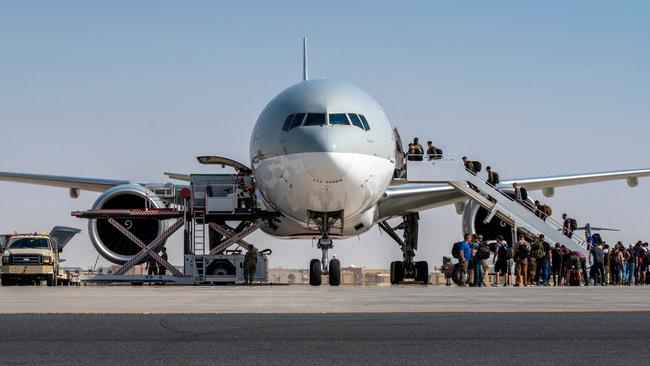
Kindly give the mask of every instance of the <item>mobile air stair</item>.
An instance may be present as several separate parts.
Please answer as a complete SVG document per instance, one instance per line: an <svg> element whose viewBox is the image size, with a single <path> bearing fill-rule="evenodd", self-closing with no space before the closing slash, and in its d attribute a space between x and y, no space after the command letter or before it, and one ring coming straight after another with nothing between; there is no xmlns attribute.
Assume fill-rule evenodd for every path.
<svg viewBox="0 0 650 366"><path fill-rule="evenodd" d="M548 217L544 220L536 215L534 206L530 207L525 203L519 202L484 181L479 177L468 171L460 158L444 157L440 160L408 161L408 183L446 183L476 202L488 212L485 223L489 223L496 216L513 227L513 241L518 230L529 237L536 237L542 233L545 237L546 242L552 244L559 243L572 250L587 251L586 243L574 235L571 239L563 233L561 224Z"/></svg>

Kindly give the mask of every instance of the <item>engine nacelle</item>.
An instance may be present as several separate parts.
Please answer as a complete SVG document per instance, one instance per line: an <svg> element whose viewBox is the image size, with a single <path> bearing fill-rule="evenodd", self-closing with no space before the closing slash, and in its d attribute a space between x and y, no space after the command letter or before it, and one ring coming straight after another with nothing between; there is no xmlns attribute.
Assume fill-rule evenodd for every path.
<svg viewBox="0 0 650 366"><path fill-rule="evenodd" d="M496 240L496 235L502 235L508 243L512 243L512 229L510 225L499 218L495 215L489 223L483 223L489 213L473 200L468 202L463 213L463 233L478 234L483 235L485 241ZM502 192L514 199L514 193L512 190L508 191L507 190ZM534 208L534 200L529 194L528 199L528 203Z"/></svg>
<svg viewBox="0 0 650 366"><path fill-rule="evenodd" d="M105 219L90 219L89 224L89 236L94 246L103 257L113 263L122 264L127 261L141 249ZM111 188L103 193L93 204L93 209L142 209L146 207L161 208L165 206L153 193L149 192L142 186L135 184L126 184ZM161 220L145 218L141 219L116 219L146 244L152 241L164 231L166 224Z"/></svg>

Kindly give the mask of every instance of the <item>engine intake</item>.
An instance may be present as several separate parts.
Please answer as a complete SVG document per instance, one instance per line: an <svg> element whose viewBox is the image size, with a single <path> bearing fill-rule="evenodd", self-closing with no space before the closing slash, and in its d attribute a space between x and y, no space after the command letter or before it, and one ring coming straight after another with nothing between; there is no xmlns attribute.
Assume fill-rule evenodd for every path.
<svg viewBox="0 0 650 366"><path fill-rule="evenodd" d="M511 225L505 222L496 216L494 216L490 222L484 223L485 218L487 217L489 213L474 201L469 201L466 206L463 213L463 232L472 234L474 233L483 235L485 241L496 240L497 235L502 235L506 242L511 243L512 241L512 230ZM514 198L514 192L510 191L505 191L504 193L513 198ZM532 207L534 207L534 201L529 194L528 200Z"/></svg>
<svg viewBox="0 0 650 366"><path fill-rule="evenodd" d="M141 249L105 219L91 219L89 223L89 233L91 241L101 256L113 263L122 264L127 261ZM164 206L160 200L142 186L135 184L128 184L114 187L104 192L93 204L93 209L143 209L147 206L156 208L160 208ZM153 219L143 218L141 219L118 219L116 220L145 243L148 244L164 231L165 225L163 221Z"/></svg>

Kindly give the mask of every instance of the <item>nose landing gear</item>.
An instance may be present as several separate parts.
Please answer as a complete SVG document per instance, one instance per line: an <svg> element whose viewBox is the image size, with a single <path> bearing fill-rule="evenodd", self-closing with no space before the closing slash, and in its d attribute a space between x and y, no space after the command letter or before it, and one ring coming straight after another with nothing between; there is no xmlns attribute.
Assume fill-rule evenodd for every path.
<svg viewBox="0 0 650 366"><path fill-rule="evenodd" d="M320 286L322 282L322 276L327 274L329 285L332 286L339 286L341 278L341 265L339 260L335 258L329 259L329 249L333 248L332 238L324 237L319 239L317 247L322 250L322 260L312 259L310 263L310 285L315 286Z"/></svg>
<svg viewBox="0 0 650 366"><path fill-rule="evenodd" d="M310 270L309 283L313 286L320 286L322 282L322 275L328 276L328 281L330 286L339 286L341 281L341 265L339 260L335 258L329 259L329 250L333 248L333 242L328 234L337 222L341 222L341 231L342 229L342 212L329 213L317 212L310 212L310 221L316 224L319 230L323 234L322 238L318 240L317 248L322 250L322 255L321 260L313 259L310 262Z"/></svg>

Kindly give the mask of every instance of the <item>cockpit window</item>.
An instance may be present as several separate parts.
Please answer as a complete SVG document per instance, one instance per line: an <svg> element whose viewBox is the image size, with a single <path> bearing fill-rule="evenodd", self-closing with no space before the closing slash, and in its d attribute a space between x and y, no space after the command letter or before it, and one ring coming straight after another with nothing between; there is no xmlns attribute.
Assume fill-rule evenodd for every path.
<svg viewBox="0 0 650 366"><path fill-rule="evenodd" d="M301 125L305 115L304 113L299 113L295 114L293 119L290 125L289 129L292 129L296 127Z"/></svg>
<svg viewBox="0 0 650 366"><path fill-rule="evenodd" d="M295 115L291 114L286 119L283 125L282 130L287 131L288 131L294 116Z"/></svg>
<svg viewBox="0 0 650 366"><path fill-rule="evenodd" d="M346 114L342 113L337 113L339 114L329 114L329 123L332 125L350 125L350 123L348 119Z"/></svg>
<svg viewBox="0 0 650 366"><path fill-rule="evenodd" d="M325 118L325 114L323 113L309 113L304 123L304 126L318 126L326 124Z"/></svg>
<svg viewBox="0 0 650 366"><path fill-rule="evenodd" d="M364 126L361 120L358 115L353 113L349 113L349 116L351 121L353 125L365 130Z"/></svg>
<svg viewBox="0 0 650 366"><path fill-rule="evenodd" d="M370 127L366 119L363 115L359 114L360 119L361 118L364 128L366 131L370 130Z"/></svg>

